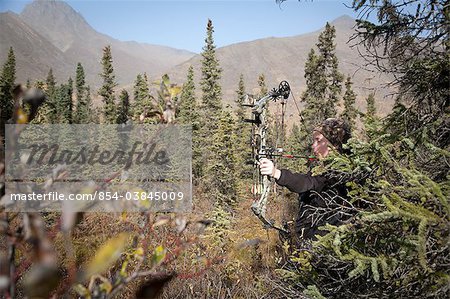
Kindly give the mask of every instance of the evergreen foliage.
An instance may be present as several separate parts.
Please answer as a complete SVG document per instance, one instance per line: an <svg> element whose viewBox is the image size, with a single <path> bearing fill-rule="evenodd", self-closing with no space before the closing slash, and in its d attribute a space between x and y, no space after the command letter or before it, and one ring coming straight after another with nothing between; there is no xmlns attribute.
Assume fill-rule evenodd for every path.
<svg viewBox="0 0 450 299"><path fill-rule="evenodd" d="M448 172L449 145L448 124L449 65L448 52L448 44L441 36L448 36L449 30L444 1L426 1L425 5L419 1L405 2L360 0L353 2L353 7L363 18L372 12L378 16L378 25L362 19L358 20L358 36L370 62L381 71L395 74L394 85L400 88L392 114L384 119L377 118L373 94L367 99L368 106L364 121L368 141L352 139L348 145L349 153L342 155L332 154L320 165L313 169L313 174L321 174L345 182L349 193L344 206L329 205L320 213L337 213L355 215L344 224L339 226L327 225L321 228L329 232L311 243L304 241L293 246L289 271L284 273L308 296L315 298L438 298L447 298L450 291L449 247L450 207L449 203L450 191ZM313 79L314 72L309 72L320 60L320 55L311 52L308 61L308 71ZM312 99L313 90L308 83L306 99ZM330 192L321 195L336 200Z"/></svg>
<svg viewBox="0 0 450 299"><path fill-rule="evenodd" d="M238 121L242 121L245 117L245 110L243 106L242 105L246 96L245 86L244 77L242 73L239 78L238 87L236 91L237 97L235 101L237 105L236 112L235 111Z"/></svg>
<svg viewBox="0 0 450 299"><path fill-rule="evenodd" d="M103 54L101 63L102 65L102 72L100 75L103 81L103 84L99 91L99 95L103 96L103 102L104 104L103 109L104 121L111 124L115 123L117 119L116 112L116 103L114 91L114 88L118 85L116 81L113 66L113 62L112 57L111 48L108 44L103 50Z"/></svg>
<svg viewBox="0 0 450 299"><path fill-rule="evenodd" d="M394 142L391 135L387 134L367 143L354 140L351 144L352 154L348 156L329 156L328 171L332 170L349 175L352 179L348 181L351 209L334 209L341 213L350 212L359 214L352 221L340 226L327 225L324 229L330 232L313 243L307 260L311 267L304 267L305 261L299 264L299 255L306 253L301 249L296 250L292 257L297 273L296 279L305 284L314 284L326 298L362 298L370 294L378 298L386 298L393 294L402 298L425 297L445 298L450 278L449 268L445 266L449 258L449 245L447 241L449 230L450 213L448 200L450 193L448 182L438 182L433 180L410 163L414 155L410 140L399 135ZM359 181L354 178L365 172L371 174L367 180ZM404 157L407 152L409 157Z"/></svg>
<svg viewBox="0 0 450 299"><path fill-rule="evenodd" d="M139 121L141 115L145 112L149 111L153 109L152 99L149 92L149 87L148 80L146 74L142 75L138 74L134 85L133 92L134 101L133 106L132 112L134 120Z"/></svg>
<svg viewBox="0 0 450 299"><path fill-rule="evenodd" d="M355 127L355 120L358 114L358 112L356 108L355 109L356 96L353 90L352 89L352 84L350 76L348 76L346 81L345 84L345 93L343 97L344 107L344 108L343 112L341 116L350 126L353 130Z"/></svg>
<svg viewBox="0 0 450 299"><path fill-rule="evenodd" d="M221 117L218 122L218 127L210 142L207 146L207 151L211 154L204 171L204 184L209 188L208 195L213 197L214 201L213 202L225 207L231 207L235 204L237 191L236 176L235 135L234 137L235 127L235 123L230 111L223 111Z"/></svg>
<svg viewBox="0 0 450 299"><path fill-rule="evenodd" d="M14 105L12 91L14 87L16 76L16 64L14 52L11 46L8 53L7 59L3 66L2 71L0 78L0 124L3 124L12 117L13 109ZM2 128L3 131L3 125Z"/></svg>
<svg viewBox="0 0 450 299"><path fill-rule="evenodd" d="M201 79L200 83L202 92L201 111L203 111L202 119L204 126L206 132L213 132L221 115L222 105L222 90L219 81L221 77L222 70L219 65L219 62L216 56L216 48L213 36L214 28L211 20L208 20L207 27L207 35L203 49L202 56Z"/></svg>
<svg viewBox="0 0 450 299"><path fill-rule="evenodd" d="M235 101L237 106L235 113L237 119L234 133L236 137L235 142L235 149L236 161L237 165L242 165L237 170L236 174L239 179L247 178L251 178L252 174L252 169L251 164L246 162L250 160L251 149L249 141L249 136L251 136L251 127L243 120L247 118L245 114L246 110L242 105L247 94L246 94L244 78L242 73L239 78L238 87L236 91L237 97Z"/></svg>
<svg viewBox="0 0 450 299"><path fill-rule="evenodd" d="M353 7L358 12L373 12L377 14L377 24L362 18L357 21L357 36L361 41L359 46L367 50L367 58L376 69L385 72L395 74L395 80L390 83L399 89L393 112L390 117L390 121L386 123L386 130L394 136L404 135L414 140L415 150L421 154L417 156L416 164L419 168L428 172L432 178L445 179L448 167L445 157L429 160L428 153L431 148L448 149L448 141L450 137L448 127L449 120L448 111L450 95L450 55L448 38L450 31L448 24L448 6L445 1L427 0L396 4L392 1L372 1L359 0L354 2ZM384 49L381 52L374 49Z"/></svg>
<svg viewBox="0 0 450 299"><path fill-rule="evenodd" d="M200 114L198 108L197 99L195 95L194 70L191 65L188 70L187 75L186 81L183 86L179 99L179 110L177 119L179 123L184 124L188 124L192 126L192 140L193 146L192 150L193 168L193 175L195 179L199 178L201 175L201 163L202 149L200 146Z"/></svg>
<svg viewBox="0 0 450 299"><path fill-rule="evenodd" d="M353 8L358 12L377 13L377 24L362 18L356 21L358 26L356 35L361 41L358 46L368 50L366 56L375 68L384 72L395 74L395 79L391 84L399 88L397 101L399 110L401 105L409 107L402 116L402 123L409 127L409 135L413 135L417 138L427 132L436 131L436 125L441 126L447 122L438 122L439 117L448 119L448 111L450 95L449 87L450 75L450 56L448 36L450 32L448 24L448 6L446 1L439 1L431 0L421 1L417 0L406 3L397 3L390 1L373 1L359 0L353 2ZM443 146L448 139L448 135L432 136L433 142L438 146ZM404 125L398 127L399 131L404 131ZM378 52L374 49L384 49Z"/></svg>
<svg viewBox="0 0 450 299"><path fill-rule="evenodd" d="M129 95L127 91L123 89L121 92L119 99L120 99L120 104L118 110L117 117L117 121L115 121L119 124L123 124L127 122L129 118L130 110Z"/></svg>
<svg viewBox="0 0 450 299"><path fill-rule="evenodd" d="M75 121L77 123L83 124L88 123L92 120L92 111L90 95L89 87L86 86L85 75L84 69L81 63L78 62L76 70L76 82L75 84L77 103Z"/></svg>
<svg viewBox="0 0 450 299"><path fill-rule="evenodd" d="M73 89L71 87L73 83L71 79L65 84L61 84L58 88L57 86L55 99L56 103L56 112L57 112L55 120L56 123L68 124L72 123L72 111L73 107L72 98L72 93Z"/></svg>
<svg viewBox="0 0 450 299"><path fill-rule="evenodd" d="M200 148L207 148L214 142L213 139L218 137L216 136L218 124L222 114L222 91L219 82L222 70L219 65L219 61L216 57L216 48L213 37L214 28L211 20L208 20L206 31L206 36L205 43L202 54L201 80L200 82L202 94L200 106L201 115L200 120ZM216 151L203 151L201 161L198 166L200 175L204 175L205 168L213 168L215 167L213 163L215 160Z"/></svg>
<svg viewBox="0 0 450 299"><path fill-rule="evenodd" d="M380 127L379 126L379 119L376 114L376 110L374 93L370 93L367 98L366 101L367 109L366 107L366 112L364 115L363 122L367 137L371 139L372 138L376 136L378 132L375 130Z"/></svg>
<svg viewBox="0 0 450 299"><path fill-rule="evenodd" d="M191 65L188 70L187 75L186 81L183 85L181 93L179 99L179 108L178 119L180 123L185 124L191 124L193 131L199 131L199 114L197 106L197 102L195 94L194 71L193 67Z"/></svg>
<svg viewBox="0 0 450 299"><path fill-rule="evenodd" d="M46 100L42 106L39 110L37 115L33 122L34 123L40 123L38 124L47 123L54 123L58 120L57 109L57 102L56 97L57 93L57 89L55 77L54 77L52 68L50 68L46 78L45 86L44 91L46 96Z"/></svg>
<svg viewBox="0 0 450 299"><path fill-rule="evenodd" d="M89 85L86 87L85 104L86 110L86 114L84 115L89 115L89 117L87 117L87 122L93 122L95 118L99 119L99 116L95 116L94 113L94 109L92 105L91 90L90 86Z"/></svg>
<svg viewBox="0 0 450 299"><path fill-rule="evenodd" d="M71 123L73 122L73 106L74 108L73 101L73 97L74 83L72 78L70 76L67 83L67 92L68 96L67 103L67 114L66 116L70 124Z"/></svg>
<svg viewBox="0 0 450 299"><path fill-rule="evenodd" d="M366 100L366 105L367 105L365 117L368 118L372 118L376 117L376 110L374 93L370 93Z"/></svg>
<svg viewBox="0 0 450 299"><path fill-rule="evenodd" d="M336 116L336 105L339 100L341 92L341 84L343 80L343 76L338 69L338 60L335 51L336 47L334 43L335 33L335 28L327 23L324 30L319 36L317 46L318 50L317 55L315 50L311 48L305 67L306 90L301 97L306 106L303 113L306 123L306 127L311 128L315 126L324 119Z"/></svg>
<svg viewBox="0 0 450 299"><path fill-rule="evenodd" d="M53 97L56 90L56 82L55 77L54 77L52 68L50 68L46 79L46 88L48 97Z"/></svg>
<svg viewBox="0 0 450 299"><path fill-rule="evenodd" d="M208 236L211 240L211 244L214 248L218 249L221 254L225 253L227 249L226 247L229 242L229 234L231 230L231 226L232 224L230 220L231 216L230 212L225 209L222 205L216 205L212 211L210 217L214 221L213 225L208 228Z"/></svg>
<svg viewBox="0 0 450 299"><path fill-rule="evenodd" d="M84 69L81 63L79 62L77 63L76 72L76 93L77 101L81 101L79 100L82 99L84 95L86 87L85 84L86 84L85 79L85 74Z"/></svg>
<svg viewBox="0 0 450 299"><path fill-rule="evenodd" d="M320 109L320 105L323 104L323 99L319 99L322 96L320 88L323 87L317 84L320 79L317 71L318 67L318 57L314 49L310 49L307 60L305 64L305 74L304 76L306 80L306 89L302 96L302 102L305 102L305 108L303 112L304 119L308 124L315 125L314 121L315 115Z"/></svg>
<svg viewBox="0 0 450 299"><path fill-rule="evenodd" d="M302 153L306 153L310 152L311 138L311 133L312 129L325 119L336 116L336 106L341 93L341 84L344 76L338 71L338 60L335 51L335 46L334 42L335 34L335 28L327 23L323 32L319 35L317 45L318 50L311 49L305 64L305 70L306 88L300 100L306 104L302 113L303 123L300 128L299 137L301 144L297 151Z"/></svg>
<svg viewBox="0 0 450 299"><path fill-rule="evenodd" d="M336 116L336 104L338 103L341 93L341 85L343 80L343 76L338 69L338 59L335 52L336 48L334 41L336 34L335 28L327 22L325 29L319 36L319 42L316 44L319 52L318 63L318 70L320 74L320 80L318 83L322 85L324 101L325 104L324 109L324 115L322 119Z"/></svg>
<svg viewBox="0 0 450 299"><path fill-rule="evenodd" d="M311 137L310 130L315 127L319 121L320 117L323 117L323 112L320 105L324 105L323 100L320 100L321 94L320 85L316 83L320 81L319 74L317 71L318 65L318 57L314 49L311 49L308 55L308 58L305 64L305 71L306 89L302 96L301 101L305 103L305 106L302 112L302 120L303 124L299 126L295 136L296 141L296 152L301 153L310 153Z"/></svg>
<svg viewBox="0 0 450 299"><path fill-rule="evenodd" d="M258 78L258 85L260 89L259 93L259 97L261 97L267 94L268 92L268 91L265 80L265 76L264 74L260 74Z"/></svg>

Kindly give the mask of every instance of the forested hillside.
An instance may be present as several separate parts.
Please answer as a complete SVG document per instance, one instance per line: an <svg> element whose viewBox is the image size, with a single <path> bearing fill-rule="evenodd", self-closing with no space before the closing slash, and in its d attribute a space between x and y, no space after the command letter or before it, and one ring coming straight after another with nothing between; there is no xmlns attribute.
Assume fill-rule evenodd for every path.
<svg viewBox="0 0 450 299"><path fill-rule="evenodd" d="M222 83L228 66L222 64L214 38L214 20L207 20L202 54L181 66L185 72L182 86L166 74L153 83L146 72L133 74L134 82L129 88L119 87L113 45L105 45L99 54L98 88L86 77L86 67L81 61L73 63L71 76L59 81L50 67L45 80L31 77L27 83L17 80L16 48L10 47L6 59L1 62L0 91L2 136L1 175L0 297L5 298L381 298L448 298L450 294L449 240L450 226L449 140L450 58L449 49L450 7L447 1L378 1L354 0L351 9L360 14L349 38L355 43L367 64L359 67L385 74L394 99L393 108L380 112L385 105L371 88L364 96L356 89L353 77L343 70L335 25L327 22L307 51L299 54L305 57L302 76L305 86L300 94L293 96L295 83L274 76L268 79L262 70L254 82L248 82L244 69L238 71L232 107L227 101ZM106 163L79 169L81 178L101 170L102 179L95 181L78 179L80 194L92 195L115 184L137 196L142 204L139 210L123 209L112 212L70 209L34 211L14 211L9 184L28 180L30 152L7 153L22 140L35 142L51 138L50 130L41 129L39 136L27 136L25 127L58 128L62 124L72 127L97 128L96 134L77 143L61 138L55 141L72 148L97 143L108 149L123 148L147 128L171 141L178 127L188 126L191 134L192 154L185 147L170 158L167 168L142 166L144 179L133 181L131 165L104 171ZM147 194L142 186L152 181L158 184L178 182L180 165L187 165L192 195L191 209L152 209L162 195ZM70 165L61 162L53 164L46 176L35 181L37 190L47 191L70 178ZM136 135L117 138L126 127L137 128ZM167 148L185 145L184 136L177 136ZM13 180L9 168L22 171L23 177ZM264 159L275 162L268 173L264 173ZM368 21L367 13L376 14L377 23ZM361 96L365 100L363 109L355 104ZM102 101L93 106L94 92ZM288 183L287 176L298 178L295 184ZM287 119L292 113L298 120L288 123ZM183 157L183 152L192 156L192 160ZM336 130L327 131L329 122ZM319 152L317 143L326 144ZM143 144L153 138L142 137Z"/></svg>

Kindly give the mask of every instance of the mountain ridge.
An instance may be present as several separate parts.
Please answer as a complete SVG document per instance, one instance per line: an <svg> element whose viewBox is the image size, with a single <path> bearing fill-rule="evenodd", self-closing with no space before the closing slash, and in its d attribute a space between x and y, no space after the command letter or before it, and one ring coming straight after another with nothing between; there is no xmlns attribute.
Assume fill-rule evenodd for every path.
<svg viewBox="0 0 450 299"><path fill-rule="evenodd" d="M290 83L293 95L299 105L302 92L305 90L304 66L311 48L316 48L318 37L323 28L312 32L286 37L273 37L240 42L215 49L222 71L221 82L225 104L232 104L236 98L236 92L240 75L243 74L247 92L257 94L259 90L257 83L259 74L265 74L267 87L270 89L278 86L279 82L286 80ZM378 107L383 114L389 111L392 101L385 99L390 90L381 87L390 80L386 77L363 68L364 60L358 53L357 49L347 42L354 33L355 20L348 16L344 15L328 23L336 27L336 54L339 60L339 68L345 77L350 74L354 83L353 87L357 95L356 105L361 111L365 111L365 99L373 89L377 90L376 97L384 100L384 104ZM184 82L189 65L193 65L197 86L199 87L201 72L201 53L174 67L167 72L175 82ZM288 102L288 116L298 121L298 117L294 103ZM200 96L199 89L196 91Z"/></svg>
<svg viewBox="0 0 450 299"><path fill-rule="evenodd" d="M26 55L19 53L25 51L17 35L28 40L27 33L20 31L20 35L13 26L0 27L0 36L4 37L0 46L0 59L5 60L10 45L14 48L18 55L18 63L17 76L19 81L25 81L29 78L42 80L46 77L48 70L52 68L59 82L66 80L70 76L74 76L77 62L81 62L85 69L87 81L95 88L100 87L101 81L98 75L101 71L100 62L103 48L107 45L111 45L113 57L114 66L119 84L127 84L134 81L137 74L147 72L149 76L154 76L175 65L185 61L196 54L185 50L145 43L129 42L123 42L95 30L87 23L83 16L66 3L61 1L44 1L38 0L28 4L19 15L14 13L16 19L28 25L33 30L28 30L28 34L40 37L34 40L34 44L28 44L29 47L36 47L36 45L51 44L60 51L51 51L48 55L35 51L41 55L32 58L39 61L39 68L35 67L31 74L25 65L29 61L21 61ZM53 59L54 55L63 57L64 63ZM6 20L6 16L0 15L4 22L11 22L11 17ZM69 69L68 65L73 65Z"/></svg>
<svg viewBox="0 0 450 299"><path fill-rule="evenodd" d="M0 27L0 37L3 42L0 45L0 61L5 60L10 44L14 46L18 65L17 75L18 81L25 82L27 78L44 80L51 66L58 81L63 82L70 76L75 77L76 62L81 62L85 69L87 82L95 89L101 84L100 80L102 48L108 44L111 45L115 72L119 85L130 90L137 74L147 72L151 82L167 72L171 76L171 81L180 84L185 81L187 69L190 65L194 66L198 93L201 59L201 54L197 54L180 49L131 41L120 41L96 31L87 22L82 15L65 2L37 0L27 5L20 15L8 12L0 15L0 22L7 24ZM236 43L216 49L220 66L223 70L221 82L223 91L224 104L234 104L235 94L240 74L244 74L247 92L258 93L257 80L259 74L265 73L268 89L276 87L280 81L287 80L291 85L295 98L299 99L305 87L304 66L310 49L315 47L318 36L323 28L312 32L286 37L270 37ZM340 70L346 77L349 73L353 78L355 91L358 95L356 105L363 111L365 107L365 98L371 88L378 88L377 97L382 99L389 91L379 88L388 78L359 68L365 63L355 48L350 47L348 41L354 32L355 20L347 15L343 15L330 22L336 29L336 53L339 59ZM382 104L380 108L389 110L389 105ZM287 105L295 112L292 102Z"/></svg>

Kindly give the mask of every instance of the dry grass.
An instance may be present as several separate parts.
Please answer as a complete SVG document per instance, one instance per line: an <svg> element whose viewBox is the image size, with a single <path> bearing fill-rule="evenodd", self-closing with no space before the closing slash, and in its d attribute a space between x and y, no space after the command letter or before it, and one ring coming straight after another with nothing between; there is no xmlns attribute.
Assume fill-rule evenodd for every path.
<svg viewBox="0 0 450 299"><path fill-rule="evenodd" d="M240 194L240 199L230 215L229 225L219 239L214 230L198 225L198 221L210 218L212 210L212 199L196 194L192 211L184 214L164 214L172 219L183 217L191 222L181 236L177 234L175 225L171 222L155 228L151 234L144 236L148 243L148 252L149 256L157 246L162 245L168 253L175 254L176 244L182 243L186 245L175 260L162 266L162 270L176 272L176 277L163 288L162 298L263 298L267 296L271 298L282 298L284 292L274 273L275 268L283 261L283 249L277 232L273 230L265 230L260 222L250 210L252 199L250 194ZM139 236L139 226L144 220L144 216L136 213L128 213L125 218L122 214L106 213L86 213L80 223L74 229L71 236L76 261L71 261L66 252L64 237L60 230L60 213L49 213L43 217L48 232L56 252L61 269L67 269L74 265L78 271L91 260L99 248L106 242L123 232L129 232L131 236L127 245L128 249L132 247L132 236ZM280 195L276 200L271 202L268 214L278 221L293 210L288 201L282 202ZM141 277L127 284L114 298L134 298L136 292L145 282L148 277ZM28 270L31 246L24 246L17 251L20 273L22 277ZM112 279L120 269L123 257L102 276ZM57 294L64 294L69 286L63 282L57 290ZM150 267L150 262L146 261L143 267ZM15 225L20 225L20 216L16 221ZM153 219L158 216L152 214Z"/></svg>

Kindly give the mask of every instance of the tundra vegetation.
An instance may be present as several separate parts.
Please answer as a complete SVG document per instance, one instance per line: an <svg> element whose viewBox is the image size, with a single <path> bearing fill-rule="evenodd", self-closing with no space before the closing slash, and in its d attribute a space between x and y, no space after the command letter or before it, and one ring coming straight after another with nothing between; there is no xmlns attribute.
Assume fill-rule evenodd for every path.
<svg viewBox="0 0 450 299"><path fill-rule="evenodd" d="M376 0L353 0L352 7L359 15L351 43L360 50L367 63L362 67L393 75L388 85L395 87L395 106L387 116L377 115L377 108L384 104L372 93L367 98L367 109L363 112L356 110L351 74L341 74L335 50L335 28L327 23L314 48L310 50L305 66L306 87L302 97L302 121L288 129L283 127L272 103L268 115L270 131L269 141L273 145L279 141L273 136L283 136L286 151L307 153L311 129L323 118L341 116L351 123L354 133L343 155L334 154L312 168L313 173L327 172L357 178L364 172L364 180L348 180L349 206L330 206L331 212L350 213L354 216L343 225L322 227L328 232L306 248L279 236L276 231L263 229L257 218L250 213L253 164L247 164L246 149L250 154L250 127L241 120L249 116L242 106L251 79L260 87L259 96L265 95L271 87L262 73L256 78L240 77L236 85L235 108L224 107L220 82L222 70L216 54L213 23L208 19L199 85L195 84L193 67L189 68L183 86L172 83L167 75L152 84L146 74L137 74L132 90L119 90L114 73L113 48L104 46L101 77L103 84L97 92L102 99L101 105L94 107L91 88L87 84L82 63L75 65L73 78L57 83L51 68L46 79L27 82L27 88L35 87L44 91L45 101L20 101L23 87L16 87L14 48L10 50L0 74L0 96L3 145L4 123L30 124L106 124L145 123L188 124L192 126L193 162L193 212L181 214L159 212L87 213L64 211L60 213L13 213L0 210L1 223L0 290L3 298L60 298L64 296L84 298L391 298L448 298L450 291L450 267L449 236L450 228L449 139L450 7L447 0L410 1ZM297 206L295 195L277 189L266 214L282 220L291 219ZM303 160L279 161L290 169L304 171L309 168ZM46 184L63 179L63 170L57 167ZM2 148L2 195L4 195L4 152ZM376 15L377 23L368 21L368 15Z"/></svg>

